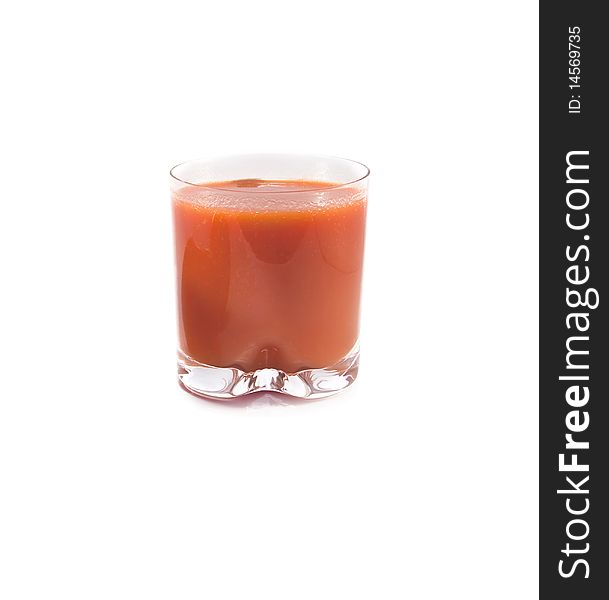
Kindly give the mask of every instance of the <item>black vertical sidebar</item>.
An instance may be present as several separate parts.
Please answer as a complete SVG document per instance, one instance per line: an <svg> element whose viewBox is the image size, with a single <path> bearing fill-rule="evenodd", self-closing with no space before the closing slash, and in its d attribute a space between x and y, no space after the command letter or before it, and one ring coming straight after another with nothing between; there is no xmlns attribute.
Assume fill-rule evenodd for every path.
<svg viewBox="0 0 609 600"><path fill-rule="evenodd" d="M540 600L597 600L609 598L609 407L609 332L607 315L609 311L609 224L606 207L609 202L609 158L605 109L609 106L609 97L605 91L609 77L609 31L601 13L602 3L589 1L540 0L540 436Z"/></svg>

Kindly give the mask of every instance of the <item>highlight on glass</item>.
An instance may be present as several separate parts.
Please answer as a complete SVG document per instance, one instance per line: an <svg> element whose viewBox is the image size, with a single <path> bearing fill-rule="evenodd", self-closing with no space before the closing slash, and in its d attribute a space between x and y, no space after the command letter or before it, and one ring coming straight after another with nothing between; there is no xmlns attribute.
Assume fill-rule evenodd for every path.
<svg viewBox="0 0 609 600"><path fill-rule="evenodd" d="M178 378L183 387L195 395L229 400L255 391L275 391L302 398L322 397L346 388L356 379L359 362L358 336L369 168L357 162L333 157L275 154L253 154L187 162L172 168L170 180L175 245L178 319Z"/></svg>

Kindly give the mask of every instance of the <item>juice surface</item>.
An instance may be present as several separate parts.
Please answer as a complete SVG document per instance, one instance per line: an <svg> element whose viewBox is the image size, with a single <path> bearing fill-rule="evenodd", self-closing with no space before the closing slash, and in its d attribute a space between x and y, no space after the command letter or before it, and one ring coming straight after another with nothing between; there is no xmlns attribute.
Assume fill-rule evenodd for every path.
<svg viewBox="0 0 609 600"><path fill-rule="evenodd" d="M269 367L289 372L330 366L348 354L357 341L364 238L366 199L363 190L315 181L253 180L249 179L183 187L173 192L172 200L175 230L180 348L185 354L198 362L219 367L237 367L245 371Z"/></svg>

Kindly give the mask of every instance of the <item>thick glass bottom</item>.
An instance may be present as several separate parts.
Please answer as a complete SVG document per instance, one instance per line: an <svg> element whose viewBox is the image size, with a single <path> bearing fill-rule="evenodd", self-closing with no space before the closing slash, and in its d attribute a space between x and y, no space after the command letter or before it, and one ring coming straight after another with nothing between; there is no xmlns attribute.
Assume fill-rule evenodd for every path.
<svg viewBox="0 0 609 600"><path fill-rule="evenodd" d="M198 396L222 400L231 400L251 393L266 391L276 392L299 398L319 398L331 395L345 389L352 384L357 375L359 363L359 349L355 348L345 357L335 364L324 368L308 369L292 373L287 373L278 369L268 368L259 369L251 372L245 372L237 368L217 367L200 363L178 351L178 378L183 387L189 392Z"/></svg>

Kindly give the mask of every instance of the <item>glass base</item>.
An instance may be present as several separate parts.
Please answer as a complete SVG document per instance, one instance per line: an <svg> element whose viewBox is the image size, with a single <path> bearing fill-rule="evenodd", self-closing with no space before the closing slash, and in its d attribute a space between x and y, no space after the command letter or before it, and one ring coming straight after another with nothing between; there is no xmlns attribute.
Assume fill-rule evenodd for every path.
<svg viewBox="0 0 609 600"><path fill-rule="evenodd" d="M178 351L178 378L183 387L194 395L221 400L231 400L251 393L266 391L276 392L299 398L319 398L331 395L345 389L352 384L357 375L359 363L359 349L355 348L345 357L337 363L326 368L310 369L289 373L271 368L265 368L246 373L238 368L216 367L200 363Z"/></svg>

